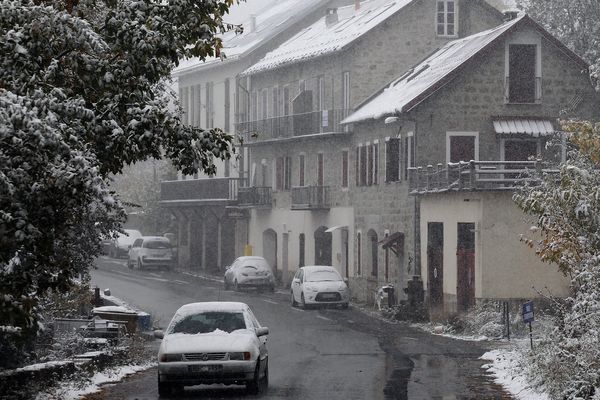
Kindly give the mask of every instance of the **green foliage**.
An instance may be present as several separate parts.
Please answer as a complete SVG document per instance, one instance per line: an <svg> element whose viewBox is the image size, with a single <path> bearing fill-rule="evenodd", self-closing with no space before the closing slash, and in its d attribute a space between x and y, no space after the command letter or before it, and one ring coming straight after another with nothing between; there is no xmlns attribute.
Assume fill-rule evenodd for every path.
<svg viewBox="0 0 600 400"><path fill-rule="evenodd" d="M182 57L196 56L202 59L219 55L221 44L218 34L235 28L222 20L234 0L197 1L193 0L143 1L123 0L0 0L0 326L20 326L22 334L35 333L39 326L39 298L47 292L64 293L69 291L74 277L86 271L100 251L100 239L120 227L125 218L123 207L108 185L111 175L121 172L124 166L151 158L169 157L175 167L188 174L200 171L210 174L215 172L214 160L231 158L233 137L219 129L207 130L182 125L179 110L171 110L172 94L167 89L170 72Z"/></svg>

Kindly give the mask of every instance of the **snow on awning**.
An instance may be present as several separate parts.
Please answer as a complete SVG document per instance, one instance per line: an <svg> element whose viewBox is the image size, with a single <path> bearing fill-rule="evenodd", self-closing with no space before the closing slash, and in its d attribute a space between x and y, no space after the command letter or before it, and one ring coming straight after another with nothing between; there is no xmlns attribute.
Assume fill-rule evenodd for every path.
<svg viewBox="0 0 600 400"><path fill-rule="evenodd" d="M555 131L551 121L547 119L535 118L497 118L493 120L495 132L499 135L510 137L510 136L521 135L528 135L534 137L543 137L554 133Z"/></svg>
<svg viewBox="0 0 600 400"><path fill-rule="evenodd" d="M324 232L329 233L336 231L334 230L342 229L346 229L349 227L346 225L342 225L338 226L334 226L330 228L329 228Z"/></svg>

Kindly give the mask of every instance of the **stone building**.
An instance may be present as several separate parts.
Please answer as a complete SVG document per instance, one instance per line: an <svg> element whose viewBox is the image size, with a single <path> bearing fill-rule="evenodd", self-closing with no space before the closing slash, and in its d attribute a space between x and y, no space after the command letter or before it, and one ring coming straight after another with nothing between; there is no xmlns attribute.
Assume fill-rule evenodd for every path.
<svg viewBox="0 0 600 400"><path fill-rule="evenodd" d="M249 15L243 26L243 33L230 32L222 36L224 46L222 51L223 59L219 58L181 60L179 65L173 72L184 123L207 129L216 128L232 133L240 108L236 101L243 96L238 93L245 88L236 86L236 76L260 59L268 51L276 47L322 15L328 2L319 0L277 0L266 4L265 8L256 15ZM161 182L161 206L169 210L177 219L178 268L185 270L218 270L229 264L235 257L243 252L243 247L247 240L246 222L236 210L230 211L227 207L236 202L237 189L246 180L243 148L237 148L240 159L233 159L223 162L216 160L217 174L211 178L200 172L190 176L179 175L176 180ZM295 9L291 15L289 9Z"/></svg>
<svg viewBox="0 0 600 400"><path fill-rule="evenodd" d="M413 239L417 226L414 217L415 200L407 195L407 168L414 163L399 152L407 146L397 139L399 126L384 126L386 133L378 136L340 123L353 111L406 70L449 42L500 25L503 15L483 0L404 0L392 1L372 0L359 2L347 7L329 8L320 20L304 29L240 74L237 85L244 87L242 99L237 101L243 111L236 131L244 136L248 152L249 186L239 189L238 208L248 213L248 241L255 254L265 256L286 283L298 266L316 264L333 265L349 280L354 296L361 300L370 300L376 287L389 282L403 288L409 276L417 273L418 252ZM404 140L411 149L414 144L404 131Z"/></svg>
<svg viewBox="0 0 600 400"><path fill-rule="evenodd" d="M539 290L548 290L557 295L567 295L569 282L553 266L541 263L533 251L520 241L520 235L531 235L526 218L512 201L512 194L526 169L543 169L550 174L557 161L565 158L564 144L560 145L558 117L575 117L600 120L600 103L590 81L586 63L525 14L512 19L495 28L450 42L397 78L394 82L357 108L344 122L353 124L354 138L370 137L371 143L378 141L399 154L400 166L391 166L394 177L398 169L404 180L390 202L404 205L399 214L405 217L404 232L409 229L409 220L413 218L416 243L413 257L422 267L417 273L423 279L432 315L466 310L482 299L507 300L536 298ZM558 140L559 146L547 146L551 138ZM379 167L390 168L389 157Z"/></svg>

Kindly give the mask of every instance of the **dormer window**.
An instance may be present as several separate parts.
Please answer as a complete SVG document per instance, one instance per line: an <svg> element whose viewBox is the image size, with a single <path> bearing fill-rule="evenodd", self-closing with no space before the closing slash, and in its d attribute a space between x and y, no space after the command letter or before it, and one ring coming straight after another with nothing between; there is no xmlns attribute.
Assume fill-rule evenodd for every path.
<svg viewBox="0 0 600 400"><path fill-rule="evenodd" d="M541 76L541 47L540 38L533 33L527 32L511 39L506 45L506 64L505 93L505 102L511 104L531 104L541 102L542 93Z"/></svg>
<svg viewBox="0 0 600 400"><path fill-rule="evenodd" d="M457 5L455 0L437 0L436 25L436 31L438 36L448 36L453 37L457 35Z"/></svg>

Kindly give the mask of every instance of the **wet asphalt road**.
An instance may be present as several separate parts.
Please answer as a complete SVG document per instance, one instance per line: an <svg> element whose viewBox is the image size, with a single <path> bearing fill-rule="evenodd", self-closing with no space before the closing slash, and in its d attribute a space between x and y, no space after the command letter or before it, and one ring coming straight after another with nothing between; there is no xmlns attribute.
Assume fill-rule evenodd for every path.
<svg viewBox="0 0 600 400"><path fill-rule="evenodd" d="M396 400L511 399L481 368L483 362L478 359L489 347L486 343L462 341L431 335L402 323L392 324L373 317L357 309L318 309L302 310L290 307L288 291L282 289L272 293L222 291L222 283L169 272L128 270L124 260L113 260L102 256L98 261L98 269L92 271L92 284L102 288L110 288L112 294L153 315L160 326L166 326L176 309L183 304L198 301L242 301L250 305L260 322L271 330L268 340L270 380L269 390L257 396L247 396L242 386L202 386L187 388L181 399L201 398L228 399L255 397L266 399L392 399ZM157 399L156 369L153 368L130 377L115 385L105 387L101 393L87 397L88 400L111 399L136 400ZM158 341L149 344L158 348Z"/></svg>

